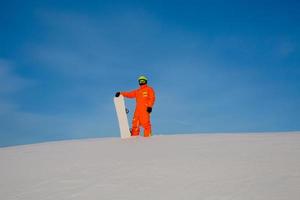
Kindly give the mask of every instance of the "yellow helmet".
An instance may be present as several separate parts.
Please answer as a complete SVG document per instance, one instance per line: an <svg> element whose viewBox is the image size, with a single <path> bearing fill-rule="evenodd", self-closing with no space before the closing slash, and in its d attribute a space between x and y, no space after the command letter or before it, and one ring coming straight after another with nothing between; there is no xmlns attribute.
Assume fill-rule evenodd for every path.
<svg viewBox="0 0 300 200"><path fill-rule="evenodd" d="M139 82L140 80L144 80L148 81L147 77L142 75L143 76L141 76L138 78Z"/></svg>

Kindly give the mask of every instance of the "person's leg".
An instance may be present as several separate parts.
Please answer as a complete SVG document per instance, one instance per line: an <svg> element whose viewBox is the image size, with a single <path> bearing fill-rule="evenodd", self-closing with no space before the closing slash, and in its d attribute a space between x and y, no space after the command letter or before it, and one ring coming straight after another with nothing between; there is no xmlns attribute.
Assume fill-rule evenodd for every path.
<svg viewBox="0 0 300 200"><path fill-rule="evenodd" d="M137 114L134 114L133 121L132 119L132 124L131 135L134 136L139 136L140 131L139 124L140 126L140 121Z"/></svg>
<svg viewBox="0 0 300 200"><path fill-rule="evenodd" d="M152 131L150 119L150 114L147 112L145 112L141 114L140 118L140 122L142 126L144 129L144 137L150 137L152 135Z"/></svg>

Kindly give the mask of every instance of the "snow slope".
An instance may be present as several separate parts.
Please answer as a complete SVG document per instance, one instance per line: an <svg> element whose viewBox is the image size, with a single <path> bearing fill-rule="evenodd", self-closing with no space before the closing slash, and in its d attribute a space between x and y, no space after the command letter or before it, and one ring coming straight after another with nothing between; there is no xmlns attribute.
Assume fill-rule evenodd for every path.
<svg viewBox="0 0 300 200"><path fill-rule="evenodd" d="M0 148L0 200L68 200L94 200L119 199L126 200L157 199L222 200L283 200L300 199L300 132L293 133L243 134L199 134L187 135L155 136L151 138L135 138L124 140L117 138L108 138L54 142L4 148Z"/></svg>

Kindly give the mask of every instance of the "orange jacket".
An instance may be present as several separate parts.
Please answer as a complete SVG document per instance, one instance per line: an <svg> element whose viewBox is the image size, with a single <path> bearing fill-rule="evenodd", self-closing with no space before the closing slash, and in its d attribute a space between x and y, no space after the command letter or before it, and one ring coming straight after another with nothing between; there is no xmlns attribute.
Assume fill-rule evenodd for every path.
<svg viewBox="0 0 300 200"><path fill-rule="evenodd" d="M136 107L137 109L142 108L153 107L155 100L155 93L152 87L151 87L147 85L143 85L139 88L130 92L121 92L121 93L124 97L131 98L136 98Z"/></svg>

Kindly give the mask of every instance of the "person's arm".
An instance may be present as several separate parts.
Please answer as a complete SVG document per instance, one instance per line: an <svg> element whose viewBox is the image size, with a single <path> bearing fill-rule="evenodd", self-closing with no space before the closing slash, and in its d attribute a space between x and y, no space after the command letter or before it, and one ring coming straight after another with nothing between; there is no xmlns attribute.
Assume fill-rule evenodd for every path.
<svg viewBox="0 0 300 200"><path fill-rule="evenodd" d="M124 96L124 97L131 98L135 98L136 96L137 91L135 90L128 92L121 92L120 94Z"/></svg>
<svg viewBox="0 0 300 200"><path fill-rule="evenodd" d="M149 97L148 95L149 101L147 107L147 112L151 113L152 112L152 108L155 102L155 93L153 89L151 87L148 93Z"/></svg>
<svg viewBox="0 0 300 200"><path fill-rule="evenodd" d="M149 99L150 99L149 103L149 107L153 107L153 106L155 102L155 97L156 99L155 94L155 93L153 89L151 88L150 87L149 94Z"/></svg>

